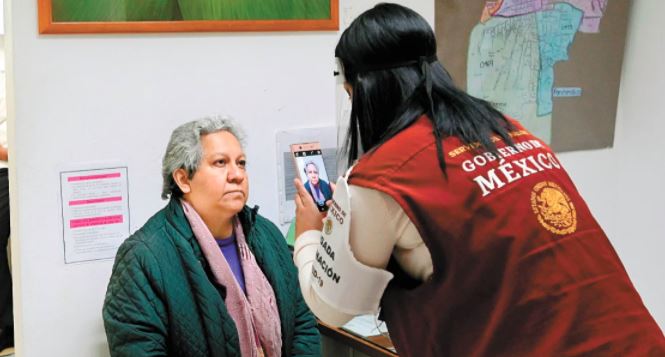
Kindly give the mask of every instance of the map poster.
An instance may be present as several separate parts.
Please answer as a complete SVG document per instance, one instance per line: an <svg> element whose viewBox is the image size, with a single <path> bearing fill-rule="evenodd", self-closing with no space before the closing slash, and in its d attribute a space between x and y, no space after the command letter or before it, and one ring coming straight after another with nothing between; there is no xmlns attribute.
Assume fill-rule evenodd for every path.
<svg viewBox="0 0 665 357"><path fill-rule="evenodd" d="M613 145L617 104L630 1L618 0L436 0L436 30L439 58L457 84L473 95L491 102L500 111L517 119L533 133L548 143L558 152L606 148Z"/></svg>

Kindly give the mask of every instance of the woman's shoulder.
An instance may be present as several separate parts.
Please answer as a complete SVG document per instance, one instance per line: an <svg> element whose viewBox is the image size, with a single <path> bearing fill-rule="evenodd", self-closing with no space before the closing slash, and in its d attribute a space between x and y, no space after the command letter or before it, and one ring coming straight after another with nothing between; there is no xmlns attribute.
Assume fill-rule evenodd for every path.
<svg viewBox="0 0 665 357"><path fill-rule="evenodd" d="M266 217L260 214L256 213L255 218L253 224L253 230L256 232L254 233L266 238L277 239L284 240L284 237L279 229L276 224Z"/></svg>
<svg viewBox="0 0 665 357"><path fill-rule="evenodd" d="M245 233L247 237L248 243L255 255L266 256L279 256L290 257L288 246L286 242L286 238L276 224L266 217L258 213L258 207L251 209L246 208L244 212L246 221L248 217L251 222L251 227L245 227Z"/></svg>
<svg viewBox="0 0 665 357"><path fill-rule="evenodd" d="M168 218L167 206L152 216L141 228L129 236L121 245L118 250L116 257L116 261L123 260L127 261L132 260L143 260L149 257L157 257L163 255L164 251L176 249L171 238L178 232L172 227L172 224Z"/></svg>
<svg viewBox="0 0 665 357"><path fill-rule="evenodd" d="M386 141L361 156L355 165L354 169L351 173L351 178L356 178L365 174L369 174L372 180L379 176L386 175L393 171L397 170L406 164L412 161L414 157L432 150L435 146L435 140L432 131L432 124L426 116L423 116Z"/></svg>

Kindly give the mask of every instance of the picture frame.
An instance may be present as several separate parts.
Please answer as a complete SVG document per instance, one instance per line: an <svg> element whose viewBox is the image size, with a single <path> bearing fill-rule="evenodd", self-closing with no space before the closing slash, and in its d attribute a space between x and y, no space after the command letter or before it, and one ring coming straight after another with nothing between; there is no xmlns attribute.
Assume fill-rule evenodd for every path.
<svg viewBox="0 0 665 357"><path fill-rule="evenodd" d="M339 27L339 0L154 0L148 1L124 0L38 0L38 21L40 34L73 34L118 33L185 32L253 32L276 31L337 31Z"/></svg>

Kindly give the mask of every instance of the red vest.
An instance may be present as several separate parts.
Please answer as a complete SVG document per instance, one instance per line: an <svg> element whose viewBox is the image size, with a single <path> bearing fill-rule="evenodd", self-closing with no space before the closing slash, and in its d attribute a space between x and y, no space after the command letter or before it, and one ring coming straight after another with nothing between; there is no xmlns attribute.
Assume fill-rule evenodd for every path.
<svg viewBox="0 0 665 357"><path fill-rule="evenodd" d="M432 255L433 276L422 284L407 277L393 260L388 268L395 276L382 297L382 314L400 356L528 356L608 355L628 356L665 355L665 338L639 297L615 251L551 149L516 123L517 130L511 134L516 145L509 147L497 140L498 155L480 152L453 137L443 140L447 170L447 179L439 168L431 122L423 117L377 149L363 156L351 173L348 183L381 191L391 196L404 210L416 227Z"/></svg>

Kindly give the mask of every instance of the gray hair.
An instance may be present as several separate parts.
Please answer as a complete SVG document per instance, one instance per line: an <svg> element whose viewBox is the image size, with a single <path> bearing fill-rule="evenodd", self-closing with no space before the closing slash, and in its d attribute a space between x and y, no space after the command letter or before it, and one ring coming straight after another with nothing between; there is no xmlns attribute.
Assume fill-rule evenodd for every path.
<svg viewBox="0 0 665 357"><path fill-rule="evenodd" d="M181 125L174 130L168 143L162 163L163 186L161 195L162 199L167 199L171 196L180 197L182 192L173 178L173 172L179 169L184 169L191 180L199 166L203 155L201 141L201 136L221 131L227 131L236 137L242 146L244 146L244 133L231 117L219 115L219 116L206 117L189 122Z"/></svg>
<svg viewBox="0 0 665 357"><path fill-rule="evenodd" d="M312 165L316 167L317 173L319 170L318 165L312 160L308 160L305 164L303 168L303 170L307 175L307 166Z"/></svg>

